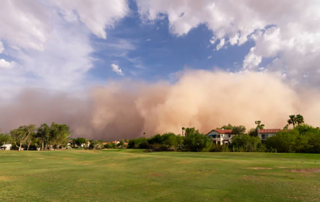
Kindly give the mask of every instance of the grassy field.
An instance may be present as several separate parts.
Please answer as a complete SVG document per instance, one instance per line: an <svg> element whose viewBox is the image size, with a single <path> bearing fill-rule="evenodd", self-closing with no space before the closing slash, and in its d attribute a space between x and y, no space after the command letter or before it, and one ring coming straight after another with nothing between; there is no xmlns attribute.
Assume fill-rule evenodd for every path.
<svg viewBox="0 0 320 202"><path fill-rule="evenodd" d="M314 154L280 154L258 153L199 153L169 152L147 153L139 150L74 151L57 151L43 152L31 151L27 152L5 151L0 152L0 201L7 201L320 201L320 155Z"/></svg>

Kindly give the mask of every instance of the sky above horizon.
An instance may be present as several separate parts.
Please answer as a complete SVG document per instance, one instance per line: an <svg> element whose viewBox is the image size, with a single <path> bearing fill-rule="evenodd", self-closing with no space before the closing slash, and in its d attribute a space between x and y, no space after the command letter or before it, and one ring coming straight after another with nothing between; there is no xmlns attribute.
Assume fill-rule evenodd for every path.
<svg viewBox="0 0 320 202"><path fill-rule="evenodd" d="M22 124L50 122L54 121L69 124L79 134L97 135L101 137L112 127L112 134L141 134L141 130L150 133L168 131L180 131L181 126L194 126L204 131L229 123L250 126L258 119L274 127L282 127L288 115L295 113L303 113L312 124L319 125L320 73L320 0L271 0L267 1L245 0L95 0L1 0L0 5L0 113L5 115L0 118L0 127L7 131ZM234 111L229 112L231 105Z"/></svg>
<svg viewBox="0 0 320 202"><path fill-rule="evenodd" d="M258 2L251 0L232 1L210 0L190 1L192 0L162 1L157 0L81 1L43 0L17 1L5 0L0 2L0 93L10 95L18 92L27 87L34 88L44 88L56 91L76 91L94 85L105 85L111 80L131 79L151 82L162 80L174 82L181 71L192 69L212 70L217 69L233 73L240 73L245 71L270 72L292 85L314 87L319 87L320 30L319 26L320 2L311 0L303 1L278 1Z"/></svg>

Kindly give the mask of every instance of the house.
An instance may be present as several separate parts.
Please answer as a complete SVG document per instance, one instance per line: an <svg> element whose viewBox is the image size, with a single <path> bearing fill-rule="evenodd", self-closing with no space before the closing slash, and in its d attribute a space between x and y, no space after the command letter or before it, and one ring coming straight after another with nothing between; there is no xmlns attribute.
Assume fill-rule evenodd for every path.
<svg viewBox="0 0 320 202"><path fill-rule="evenodd" d="M90 145L90 141L87 141L87 144L83 143L82 142L81 147L89 147Z"/></svg>
<svg viewBox="0 0 320 202"><path fill-rule="evenodd" d="M258 137L262 140L260 141L264 141L269 137L276 135L276 133L277 133L282 129L260 129L262 130L258 130Z"/></svg>
<svg viewBox="0 0 320 202"><path fill-rule="evenodd" d="M217 129L213 129L206 135L209 137L217 144L223 145L224 144L228 144L232 142L232 138L237 134L233 134L232 131L233 130Z"/></svg>
<svg viewBox="0 0 320 202"><path fill-rule="evenodd" d="M121 141L113 141L110 143L118 145L120 142Z"/></svg>
<svg viewBox="0 0 320 202"><path fill-rule="evenodd" d="M73 147L74 145L74 144L73 140L69 140L69 143L68 141L67 146L69 146Z"/></svg>
<svg viewBox="0 0 320 202"><path fill-rule="evenodd" d="M12 144L5 144L1 146L0 145L0 150L11 150Z"/></svg>

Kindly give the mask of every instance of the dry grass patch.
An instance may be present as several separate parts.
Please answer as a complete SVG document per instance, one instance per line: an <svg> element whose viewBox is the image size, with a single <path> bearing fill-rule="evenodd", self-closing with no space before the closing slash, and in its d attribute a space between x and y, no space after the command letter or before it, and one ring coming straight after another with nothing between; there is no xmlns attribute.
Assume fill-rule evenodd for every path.
<svg viewBox="0 0 320 202"><path fill-rule="evenodd" d="M11 177L5 176L0 176L0 181L10 181Z"/></svg>
<svg viewBox="0 0 320 202"><path fill-rule="evenodd" d="M161 173L153 172L152 172L147 173L151 176L157 177L161 177L163 175Z"/></svg>
<svg viewBox="0 0 320 202"><path fill-rule="evenodd" d="M320 168L310 168L308 169L294 169L286 170L290 172L301 173L316 173L320 172Z"/></svg>
<svg viewBox="0 0 320 202"><path fill-rule="evenodd" d="M273 168L263 167L249 167L246 169L257 170L270 170Z"/></svg>

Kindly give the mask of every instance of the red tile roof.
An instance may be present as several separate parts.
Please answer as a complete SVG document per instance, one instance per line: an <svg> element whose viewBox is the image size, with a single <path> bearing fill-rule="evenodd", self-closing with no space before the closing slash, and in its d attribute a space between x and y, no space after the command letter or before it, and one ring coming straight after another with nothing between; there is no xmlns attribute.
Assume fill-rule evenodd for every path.
<svg viewBox="0 0 320 202"><path fill-rule="evenodd" d="M276 133L280 131L282 129L262 129L258 131L259 134L270 133Z"/></svg>
<svg viewBox="0 0 320 202"><path fill-rule="evenodd" d="M233 130L225 130L219 129L215 129L209 132L215 131L219 133L220 134L233 134L232 131Z"/></svg>

